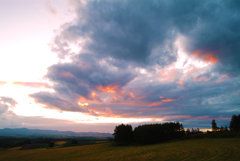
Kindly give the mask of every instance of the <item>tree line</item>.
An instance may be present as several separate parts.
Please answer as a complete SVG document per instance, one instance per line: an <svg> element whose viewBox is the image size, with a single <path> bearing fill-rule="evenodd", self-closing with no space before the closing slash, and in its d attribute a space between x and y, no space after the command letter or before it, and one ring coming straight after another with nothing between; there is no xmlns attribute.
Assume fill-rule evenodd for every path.
<svg viewBox="0 0 240 161"><path fill-rule="evenodd" d="M131 125L126 125L122 124L118 126L115 127L114 134L114 140L123 144L127 144L128 143L133 142L141 144L148 144L157 143L185 136L185 132L183 126L183 125L178 122L166 122L168 123L160 124L151 124L141 125L137 127L133 130Z"/></svg>
<svg viewBox="0 0 240 161"><path fill-rule="evenodd" d="M192 128L192 132L188 129L185 131L182 124L178 122L166 122L168 123L158 124L150 124L140 125L133 130L132 126L130 125L126 125L122 124L115 127L114 132L114 140L119 143L121 143L117 145L124 145L132 142L140 144L149 144L158 143L166 141L173 139L175 139L189 135L200 133L204 133L199 130L199 128L195 129ZM230 120L229 130L226 125L224 129L222 125L219 129L216 122L213 118L211 125L212 123L212 130L213 132L224 131L230 132L235 131L240 131L240 113L237 117L237 115L233 115L231 121Z"/></svg>
<svg viewBox="0 0 240 161"><path fill-rule="evenodd" d="M240 114L238 115L233 115L230 122L229 129L227 126L223 127L224 126L218 127L216 122L213 118L211 125L212 123L212 130L213 132L224 131L230 131L228 130L233 131L240 131Z"/></svg>

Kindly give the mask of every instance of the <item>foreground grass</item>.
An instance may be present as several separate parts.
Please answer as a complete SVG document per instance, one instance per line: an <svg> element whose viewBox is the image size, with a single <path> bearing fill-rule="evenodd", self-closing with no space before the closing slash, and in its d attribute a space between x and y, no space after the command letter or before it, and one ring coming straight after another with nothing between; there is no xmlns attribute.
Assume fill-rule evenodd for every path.
<svg viewBox="0 0 240 161"><path fill-rule="evenodd" d="M132 160L185 160L240 160L240 138L226 138L222 139L218 138L216 139L199 139L179 141L167 143L151 145L143 146L129 146L115 147L111 146L111 143L106 143L90 145L79 146L62 148L52 149L38 149L30 150L4 151L0 151L0 160L84 160L88 161L93 160L125 160L123 161Z"/></svg>

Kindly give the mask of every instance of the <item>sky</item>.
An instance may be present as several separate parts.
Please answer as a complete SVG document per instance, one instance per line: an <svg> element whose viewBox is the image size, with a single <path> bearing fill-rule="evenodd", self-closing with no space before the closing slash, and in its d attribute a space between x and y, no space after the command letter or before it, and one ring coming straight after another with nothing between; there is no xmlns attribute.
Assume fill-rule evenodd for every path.
<svg viewBox="0 0 240 161"><path fill-rule="evenodd" d="M198 0L194 1L182 0L85 0L0 0L0 120L0 128L18 128L41 129L82 132L106 132L113 133L115 126L123 123L130 124L134 127L144 124L159 123L178 121L183 124L184 128L199 128L203 130L211 129L211 123L214 118L218 126L229 126L232 115L240 113L240 2L236 0Z"/></svg>

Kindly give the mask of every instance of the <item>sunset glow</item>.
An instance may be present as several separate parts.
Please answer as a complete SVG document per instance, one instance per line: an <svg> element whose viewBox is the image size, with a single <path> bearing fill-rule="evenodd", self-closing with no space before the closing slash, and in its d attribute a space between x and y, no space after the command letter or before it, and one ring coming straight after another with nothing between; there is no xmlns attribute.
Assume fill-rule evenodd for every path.
<svg viewBox="0 0 240 161"><path fill-rule="evenodd" d="M78 102L79 105L83 107L86 106L90 105L88 103L84 103Z"/></svg>
<svg viewBox="0 0 240 161"><path fill-rule="evenodd" d="M202 58L206 63L210 63L208 62L214 63L218 62L218 59L211 53L210 52L206 53L201 50L198 50L194 52L193 55L193 56Z"/></svg>
<svg viewBox="0 0 240 161"><path fill-rule="evenodd" d="M104 87L100 85L100 86L97 87L98 90L109 93L116 93L116 89L117 90L119 86L118 85L114 85L106 86Z"/></svg>
<svg viewBox="0 0 240 161"><path fill-rule="evenodd" d="M228 125L232 114L239 114L240 78L239 35L240 9L230 1L203 1L189 2L169 1L115 1L55 0L23 1L13 0L9 1L0 1L1 24L0 31L0 128L21 128L108 132L112 133L116 125L123 123L137 125L178 121L188 128L211 129L211 119L216 119L220 126Z"/></svg>

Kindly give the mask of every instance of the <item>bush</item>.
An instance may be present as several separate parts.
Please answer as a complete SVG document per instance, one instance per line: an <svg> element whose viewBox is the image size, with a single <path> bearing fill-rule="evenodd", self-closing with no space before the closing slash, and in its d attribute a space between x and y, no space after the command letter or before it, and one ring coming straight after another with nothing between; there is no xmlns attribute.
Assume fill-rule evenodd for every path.
<svg viewBox="0 0 240 161"><path fill-rule="evenodd" d="M49 147L52 148L54 147L54 142L52 141L49 143Z"/></svg>
<svg viewBox="0 0 240 161"><path fill-rule="evenodd" d="M71 143L72 144L78 144L78 141L75 139L73 139Z"/></svg>

